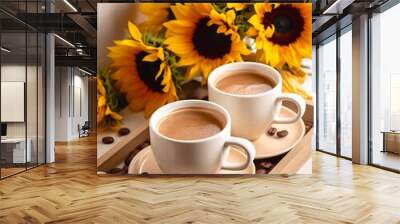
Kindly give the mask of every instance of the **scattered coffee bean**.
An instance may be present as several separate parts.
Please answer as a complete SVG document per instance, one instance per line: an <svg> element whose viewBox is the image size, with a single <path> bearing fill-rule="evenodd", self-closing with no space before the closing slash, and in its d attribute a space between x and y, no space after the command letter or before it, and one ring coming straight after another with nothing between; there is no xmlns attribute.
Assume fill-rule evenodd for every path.
<svg viewBox="0 0 400 224"><path fill-rule="evenodd" d="M105 144L112 144L114 142L114 138L110 136L105 136L107 137L103 137L102 142Z"/></svg>
<svg viewBox="0 0 400 224"><path fill-rule="evenodd" d="M264 161L259 164L259 165L264 168L266 169L270 169L273 165L272 163L267 161Z"/></svg>
<svg viewBox="0 0 400 224"><path fill-rule="evenodd" d="M267 134L271 136L275 135L275 134L277 131L277 129L273 127L271 127L267 132Z"/></svg>
<svg viewBox="0 0 400 224"><path fill-rule="evenodd" d="M268 172L264 169L257 169L256 172L256 174L265 174Z"/></svg>
<svg viewBox="0 0 400 224"><path fill-rule="evenodd" d="M133 158L135 157L139 150L136 149L132 151L126 159L125 162L126 165L129 166Z"/></svg>
<svg viewBox="0 0 400 224"><path fill-rule="evenodd" d="M120 129L119 129L118 133L120 136L124 136L129 134L130 133L130 129L126 128L122 128Z"/></svg>
<svg viewBox="0 0 400 224"><path fill-rule="evenodd" d="M120 168L114 168L109 171L110 174L115 174L123 172L122 171L122 169Z"/></svg>
<svg viewBox="0 0 400 224"><path fill-rule="evenodd" d="M282 130L278 132L277 131L277 136L280 138L286 137L288 135L288 131L286 130Z"/></svg>

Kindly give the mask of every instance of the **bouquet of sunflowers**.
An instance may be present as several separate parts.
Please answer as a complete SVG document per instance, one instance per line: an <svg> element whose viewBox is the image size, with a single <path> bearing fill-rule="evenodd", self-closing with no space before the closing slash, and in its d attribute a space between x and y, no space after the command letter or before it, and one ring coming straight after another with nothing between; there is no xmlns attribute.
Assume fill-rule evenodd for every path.
<svg viewBox="0 0 400 224"><path fill-rule="evenodd" d="M301 61L305 58L311 58L312 50L311 39L312 33L311 24L312 4L296 3L285 4L279 3L258 3L254 4L238 3L141 3L139 7L141 12L146 16L146 20L138 25L128 22L129 38L115 41L115 45L109 48L109 56L112 62L109 69L100 71L98 94L103 100L99 100L98 109L101 113L98 122L100 128L116 127L123 118L117 113L126 105L133 111L139 111L144 110L145 117L149 117L157 108L165 104L178 100L182 94L182 86L190 80L198 80L202 83L206 84L209 73L218 66L228 63L240 61L257 61L271 66L279 70L283 78L283 91L298 93L308 100L312 97L301 87L308 75L301 69ZM111 83L106 90L103 86L104 82ZM115 97L104 97L112 93ZM122 94L124 100L118 100Z"/></svg>

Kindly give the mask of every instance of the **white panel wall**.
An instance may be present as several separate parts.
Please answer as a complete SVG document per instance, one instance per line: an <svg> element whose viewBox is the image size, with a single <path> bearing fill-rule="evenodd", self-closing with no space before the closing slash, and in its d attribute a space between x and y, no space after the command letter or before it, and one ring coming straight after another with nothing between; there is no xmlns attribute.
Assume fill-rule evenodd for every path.
<svg viewBox="0 0 400 224"><path fill-rule="evenodd" d="M88 121L88 78L84 76L79 70L69 67L56 67L56 76L55 107L55 124L56 126L55 141L70 141L79 138L78 125L83 125L85 121Z"/></svg>

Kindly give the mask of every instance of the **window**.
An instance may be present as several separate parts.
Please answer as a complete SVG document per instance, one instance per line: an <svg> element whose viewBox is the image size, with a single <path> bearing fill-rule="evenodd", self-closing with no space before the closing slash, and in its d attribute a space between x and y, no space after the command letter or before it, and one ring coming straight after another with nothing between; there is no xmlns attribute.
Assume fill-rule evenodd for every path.
<svg viewBox="0 0 400 224"><path fill-rule="evenodd" d="M370 102L370 139L372 143L370 151L370 160L373 164L397 170L400 170L400 102L399 98L400 94L400 72L398 52L400 52L400 45L397 43L400 38L400 32L394 27L398 27L398 21L400 21L400 5L397 5L381 13L373 15L371 19L371 77L370 82L371 91Z"/></svg>
<svg viewBox="0 0 400 224"><path fill-rule="evenodd" d="M336 78L337 74L336 69L336 40L334 36L331 40L319 46L318 51L318 97L317 101L318 113L318 134L317 132L318 149L324 151L332 153L336 153L336 90Z"/></svg>
<svg viewBox="0 0 400 224"><path fill-rule="evenodd" d="M351 26L344 30L340 37L340 151L342 156L350 158L352 157L352 35Z"/></svg>

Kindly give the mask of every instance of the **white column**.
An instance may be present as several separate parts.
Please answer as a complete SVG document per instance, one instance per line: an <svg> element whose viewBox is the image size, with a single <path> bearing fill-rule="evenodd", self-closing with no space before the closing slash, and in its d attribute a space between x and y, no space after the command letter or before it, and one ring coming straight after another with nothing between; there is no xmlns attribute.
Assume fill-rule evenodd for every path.
<svg viewBox="0 0 400 224"><path fill-rule="evenodd" d="M46 121L46 163L51 163L55 161L55 146L54 142L55 130L55 43L53 34L47 34L46 39L46 47L47 51L46 52L46 90L46 116L47 114Z"/></svg>
<svg viewBox="0 0 400 224"><path fill-rule="evenodd" d="M363 164L368 164L368 15L362 15L359 17L354 19L352 25L352 66L353 73L352 86L352 92L353 96L352 105L352 159L354 163Z"/></svg>

